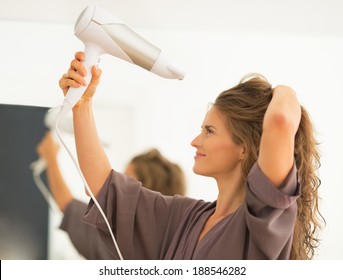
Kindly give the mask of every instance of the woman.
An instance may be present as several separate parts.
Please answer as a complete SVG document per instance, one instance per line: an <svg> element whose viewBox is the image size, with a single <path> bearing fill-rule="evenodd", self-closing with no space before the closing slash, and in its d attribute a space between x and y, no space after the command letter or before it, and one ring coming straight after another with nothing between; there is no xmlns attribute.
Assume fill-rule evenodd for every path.
<svg viewBox="0 0 343 280"><path fill-rule="evenodd" d="M154 192L140 188L138 183L113 170L98 138L92 111L92 100L102 72L93 66L91 80L84 95L73 109L74 124L77 152L80 166L89 185L108 217L124 259L311 259L318 241L316 235L319 225L317 218L318 210L318 192L319 180L313 170L318 166L319 160L311 124L304 108L300 106L295 93L290 87L278 86L273 89L267 81L260 77L243 80L236 86L220 94L206 115L202 125L202 131L191 143L196 149L195 161L193 169L196 174L212 177L216 180L219 192L217 200L211 203L184 197L166 197ZM86 73L82 63L85 54L79 51L75 57L68 72L62 76L59 84L65 95L69 87L78 87L86 84L82 78ZM111 247L111 240L97 208L91 200L84 221L97 227L105 242Z"/></svg>

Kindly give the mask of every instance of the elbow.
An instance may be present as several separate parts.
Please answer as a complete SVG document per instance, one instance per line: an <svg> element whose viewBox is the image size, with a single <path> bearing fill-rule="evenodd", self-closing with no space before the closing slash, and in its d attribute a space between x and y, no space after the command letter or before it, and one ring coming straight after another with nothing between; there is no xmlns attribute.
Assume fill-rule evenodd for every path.
<svg viewBox="0 0 343 280"><path fill-rule="evenodd" d="M266 124L266 128L280 129L286 131L294 131L294 135L298 129L300 123L301 115L301 107L297 98L296 94L294 90L286 86L278 86L274 90L273 97L270 106L267 111L265 116L267 120L265 124Z"/></svg>
<svg viewBox="0 0 343 280"><path fill-rule="evenodd" d="M269 116L269 120L265 122L264 126L264 130L267 130L280 131L284 133L295 135L298 129L300 123L301 113L300 107L299 105L299 110L290 110L289 108L285 110L279 111L274 113Z"/></svg>
<svg viewBox="0 0 343 280"><path fill-rule="evenodd" d="M293 126L292 123L291 119L286 113L282 112L275 112L271 117L271 126L275 128L279 128L283 130L288 129L289 129Z"/></svg>

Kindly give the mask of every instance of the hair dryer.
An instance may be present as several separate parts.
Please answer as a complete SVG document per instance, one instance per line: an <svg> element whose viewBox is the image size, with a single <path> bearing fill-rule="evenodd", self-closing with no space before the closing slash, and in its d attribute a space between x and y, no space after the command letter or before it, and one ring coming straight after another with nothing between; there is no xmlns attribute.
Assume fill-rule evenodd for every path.
<svg viewBox="0 0 343 280"><path fill-rule="evenodd" d="M86 82L89 83L91 78L91 67L97 63L100 56L104 54L109 54L141 67L162 77L172 79L183 79L184 73L175 65L167 59L161 50L143 38L132 30L120 20L106 11L96 6L90 5L84 9L77 19L74 29L74 34L84 43L85 49L85 59L83 63L87 71ZM86 86L78 88L70 88L64 100L58 119L62 118L77 102L85 91Z"/></svg>

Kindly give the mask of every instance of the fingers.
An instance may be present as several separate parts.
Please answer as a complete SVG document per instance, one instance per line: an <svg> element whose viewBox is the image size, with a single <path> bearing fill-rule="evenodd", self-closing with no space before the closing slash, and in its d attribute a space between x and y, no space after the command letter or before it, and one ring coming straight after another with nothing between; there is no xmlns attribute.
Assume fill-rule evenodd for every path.
<svg viewBox="0 0 343 280"><path fill-rule="evenodd" d="M84 52L78 51L80 52L76 52L74 56L76 57L74 58L80 61L83 61L85 59L85 55Z"/></svg>
<svg viewBox="0 0 343 280"><path fill-rule="evenodd" d="M73 70L80 74L82 76L86 76L87 74L87 72L83 64L82 63L83 60L74 59L71 63L70 66L70 70Z"/></svg>
<svg viewBox="0 0 343 280"><path fill-rule="evenodd" d="M65 96L70 87L77 88L88 85L85 79L87 72L82 62L85 58L85 54L82 52L76 52L75 55L75 59L71 61L70 66L67 73L63 74L59 81L59 85ZM95 90L100 81L100 77L102 73L100 69L93 65L91 72L92 77L86 92L87 92L86 96L90 97L94 95Z"/></svg>
<svg viewBox="0 0 343 280"><path fill-rule="evenodd" d="M75 82L81 86L86 86L87 84L86 80L84 78L85 75L81 74L73 69L69 69L65 78Z"/></svg>
<svg viewBox="0 0 343 280"><path fill-rule="evenodd" d="M67 73L63 75L59 81L59 86L62 90L65 96L70 87L76 88L81 87L80 83L79 83L73 79L69 78L69 77L68 73Z"/></svg>
<svg viewBox="0 0 343 280"><path fill-rule="evenodd" d="M87 72L82 63L82 59L84 58L84 54L81 52L79 52L75 54L75 58L71 63L67 73L63 74L59 81L59 85L65 95L70 87L77 88L81 87L82 86L86 86L87 84L84 78L86 76Z"/></svg>
<svg viewBox="0 0 343 280"><path fill-rule="evenodd" d="M91 70L92 72L92 77L88 87L87 88L83 96L84 99L91 99L93 96L96 90L96 88L100 82L100 79L102 72L98 67L94 66L93 66Z"/></svg>
<svg viewBox="0 0 343 280"><path fill-rule="evenodd" d="M93 66L91 70L92 71L92 75L91 84L95 85L96 87L99 84L101 75L102 73L101 69L96 66Z"/></svg>

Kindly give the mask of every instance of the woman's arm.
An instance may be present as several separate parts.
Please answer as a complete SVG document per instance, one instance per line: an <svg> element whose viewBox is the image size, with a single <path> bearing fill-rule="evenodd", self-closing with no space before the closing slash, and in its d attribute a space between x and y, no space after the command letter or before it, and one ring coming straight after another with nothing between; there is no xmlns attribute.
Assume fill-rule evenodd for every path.
<svg viewBox="0 0 343 280"><path fill-rule="evenodd" d="M296 133L298 129L301 117L301 109L294 90L289 87L280 85L274 88L273 92L273 96L264 116L263 129L260 146L260 150L258 160L258 164L263 172L271 181L275 186L279 186L287 176L292 167L294 160L294 141Z"/></svg>
<svg viewBox="0 0 343 280"><path fill-rule="evenodd" d="M45 160L47 164L47 177L49 186L52 194L60 210L64 213L65 207L72 201L73 197L70 191L63 178L58 165L57 156L59 147L54 141L50 132L48 132L37 146L37 151L41 158Z"/></svg>
<svg viewBox="0 0 343 280"><path fill-rule="evenodd" d="M92 108L92 99L95 93L96 88L100 81L101 70L94 66L92 68L92 78L85 92L78 103L73 107L73 117L76 149L79 163L83 174L95 197L97 195L110 172L112 168L110 163L101 144L97 131ZM61 88L65 95L70 87L79 87L85 85L84 77L87 72L81 62L84 60L84 52L77 52L67 73L63 75L59 82Z"/></svg>

